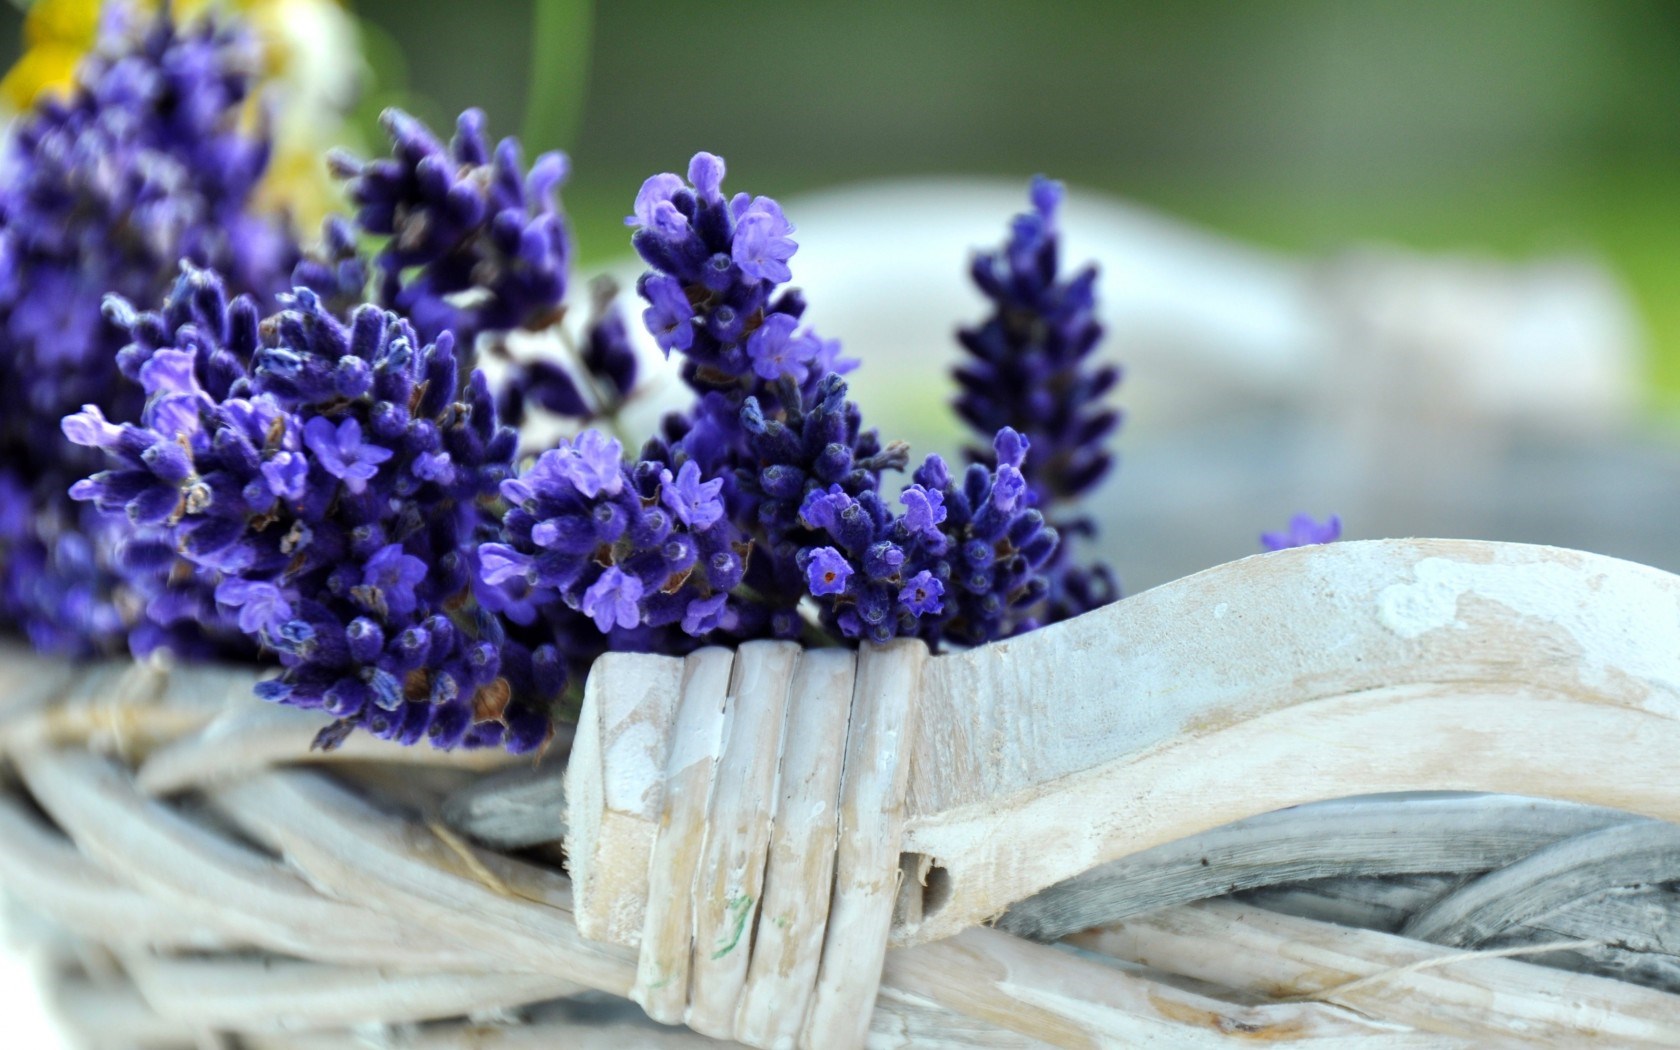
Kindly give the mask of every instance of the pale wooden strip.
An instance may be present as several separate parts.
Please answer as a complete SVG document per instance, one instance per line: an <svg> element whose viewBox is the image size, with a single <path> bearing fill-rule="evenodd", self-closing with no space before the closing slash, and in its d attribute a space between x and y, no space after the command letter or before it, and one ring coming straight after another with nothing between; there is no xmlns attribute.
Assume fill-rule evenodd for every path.
<svg viewBox="0 0 1680 1050"><path fill-rule="evenodd" d="M148 1003L163 1016L194 1025L238 1032L310 1030L360 1024L442 1019L515 1007L523 1004L575 994L583 990L579 985L549 976L476 970L405 973L269 959L170 959L135 954L125 958L125 968Z"/></svg>
<svg viewBox="0 0 1680 1050"><path fill-rule="evenodd" d="M760 911L778 764L782 751L790 689L801 648L794 642L754 641L740 645L734 661L723 745L711 790L706 820L706 834L693 884L693 956L688 1007L683 1019L692 1029L717 1038L733 1038L735 1020L750 963Z"/></svg>
<svg viewBox="0 0 1680 1050"><path fill-rule="evenodd" d="M1205 901L1128 919L1111 927L1070 938L1074 943L1121 958L1234 988L1337 1003L1371 1017L1493 1045L1575 1047L1586 1044L1672 1046L1680 1042L1680 998L1623 982L1536 966L1510 958L1490 958L1383 933L1351 929L1278 914L1233 902Z"/></svg>
<svg viewBox="0 0 1680 1050"><path fill-rule="evenodd" d="M635 983L629 997L640 1004L654 1020L673 1024L684 1020L689 995L695 925L693 890L707 831L705 821L722 746L734 653L716 648L699 650L687 658L665 773L659 837L654 844L646 877L647 902ZM642 879L641 872L623 872L614 877Z"/></svg>
<svg viewBox="0 0 1680 1050"><path fill-rule="evenodd" d="M1640 818L1610 809L1510 795L1375 796L1328 801L1260 815L1104 864L1013 905L997 925L1019 935L1045 940L1160 908L1267 885L1337 876L1366 876L1432 872L1485 871L1508 864L1551 842Z"/></svg>
<svg viewBox="0 0 1680 1050"><path fill-rule="evenodd" d="M892 908L898 889L899 862L917 698L929 651L919 640L900 640L880 646L866 645L860 649L839 801L839 832L833 892L818 979L802 1037L807 1045L842 1048L861 1046L867 1033L892 923Z"/></svg>
<svg viewBox="0 0 1680 1050"><path fill-rule="evenodd" d="M816 982L830 905L838 830L838 803L844 753L838 742L846 739L851 706L834 699L853 695L857 664L855 653L837 649L815 649L804 652L794 673L760 917L747 983L736 1019L736 1036L756 1046L782 1045L798 1039Z"/></svg>
<svg viewBox="0 0 1680 1050"><path fill-rule="evenodd" d="M944 1050L1044 1050L1054 1044L1024 1033L999 1026L979 1015L957 1012L920 995L884 983L879 993L866 1046L871 1050Z"/></svg>
<svg viewBox="0 0 1680 1050"><path fill-rule="evenodd" d="M1548 914L1575 900L1613 887L1680 881L1680 825L1642 821L1568 839L1476 880L1415 916L1402 931L1405 935L1442 944L1476 946L1511 927Z"/></svg>
<svg viewBox="0 0 1680 1050"><path fill-rule="evenodd" d="M161 796L240 776L267 765L371 760L383 763L445 767L471 771L489 771L530 762L498 748L462 749L441 751L422 745L407 747L363 733L352 733L340 746L329 751L310 748L315 737L329 722L319 712L263 703L248 695L232 694L227 707L197 732L177 738L148 757L135 776L142 791ZM183 671L171 679L192 678L192 673Z"/></svg>
<svg viewBox="0 0 1680 1050"><path fill-rule="evenodd" d="M164 676L152 668L125 661L98 661L77 667L68 663L60 673L42 667L39 677L23 685L17 700L8 705L0 722L0 749L16 752L59 746L77 746L124 755L140 753L199 728L213 713L202 688L189 688L179 697L163 694ZM220 683L225 675L207 668L200 681ZM39 662L32 661L24 666L35 671Z"/></svg>
<svg viewBox="0 0 1680 1050"><path fill-rule="evenodd" d="M350 964L402 963L467 968L483 957L429 937L403 922L329 900L279 864L181 817L171 809L138 793L129 777L106 760L86 753L42 751L17 757L18 769L43 807L90 858L195 922L273 950L306 958Z"/></svg>
<svg viewBox="0 0 1680 1050"><path fill-rule="evenodd" d="M631 946L639 944L646 917L648 876L656 835L642 833L656 828L666 799L665 782L674 718L688 666L684 659L609 652L596 659L587 678L577 734L564 777L566 841L565 848L576 897L577 920L584 935L595 941Z"/></svg>
<svg viewBox="0 0 1680 1050"><path fill-rule="evenodd" d="M216 916L181 909L132 887L87 860L71 841L49 827L11 796L0 797L0 885L24 904L71 929L122 945L143 944L162 946L226 947L237 938L214 924Z"/></svg>
<svg viewBox="0 0 1680 1050"><path fill-rule="evenodd" d="M932 856L950 873L951 899L900 936L907 941L978 922L1044 887L1041 882L1264 811L1346 794L1378 791L1470 789L1580 801L1680 821L1680 793L1668 782L1674 754L1680 753L1680 716L1530 685L1489 681L1399 685L1304 701L1254 718L1229 722L1214 719L1177 739L1027 793L910 822L904 849ZM1478 741L1474 763L1463 760L1464 741ZM1603 765L1605 755L1617 756L1614 776Z"/></svg>
<svg viewBox="0 0 1680 1050"><path fill-rule="evenodd" d="M739 1046L743 1044L712 1039L683 1028L626 1020L600 1020L598 1011L579 1011L575 1020L556 1015L561 1009L552 1004L539 1008L534 1019L512 1026L483 1023L355 1031L351 1033L303 1033L285 1036L257 1034L241 1037L240 1046L254 1050L429 1050L640 1050L699 1050ZM868 1045L873 1050L1042 1050L1050 1044L960 1016L925 1004L918 1006L906 1001L892 1011L878 1012Z"/></svg>
<svg viewBox="0 0 1680 1050"><path fill-rule="evenodd" d="M1373 1021L1341 1007L1308 1003L1247 1006L1221 1001L1078 958L1072 953L977 927L950 939L891 952L886 963L886 983L959 1012L982 1017L1061 1047L1159 1047L1166 1048L1227 1047L1236 1036L1257 1042L1369 1047L1430 1047L1456 1045L1458 1041L1419 1035L1407 1026Z"/></svg>
<svg viewBox="0 0 1680 1050"><path fill-rule="evenodd" d="M477 863L492 872L500 888L489 886L433 834L393 814L381 812L345 788L313 770L267 770L246 783L219 788L214 799L249 834L282 853L315 883L332 886L339 897L360 907L395 915L411 926L437 936L449 934L480 950L498 968L548 974L626 998L636 977L636 951L582 938L574 922L568 881L550 872L486 851L476 851ZM1020 1046L1020 1041L986 1017L964 1021L946 1009L911 1000L882 1001L871 1023L883 1033L938 1031L941 1026L972 1035L969 1046L1002 1048ZM912 1046L889 1040L882 1047Z"/></svg>
<svg viewBox="0 0 1680 1050"><path fill-rule="evenodd" d="M1574 947L1560 951L1540 951L1520 956L1529 963L1606 976L1680 995L1680 894L1660 887L1608 891L1576 900L1528 924L1512 927L1485 942L1485 947L1498 949L1570 944ZM1387 880L1331 879L1302 885L1273 887L1243 894L1242 901L1291 916L1397 933L1410 916L1429 906L1464 880L1445 876L1413 876Z"/></svg>
<svg viewBox="0 0 1680 1050"><path fill-rule="evenodd" d="M217 789L212 803L254 838L283 855L314 884L332 888L333 895L358 911L394 920L433 937L452 939L475 951L478 967L543 974L623 996L629 989L634 971L634 951L581 938L572 919L570 883L553 872L470 846L471 862L432 830L398 814L383 811L330 778L306 769L275 769Z"/></svg>
<svg viewBox="0 0 1680 1050"><path fill-rule="evenodd" d="M125 983L117 985L97 983L78 977L64 977L48 983L47 996L51 1010L80 1046L93 1050L179 1050L196 1046L198 1030L192 1025L160 1015L147 1004L132 985Z"/></svg>
<svg viewBox="0 0 1680 1050"><path fill-rule="evenodd" d="M1467 881L1472 876L1436 875L1393 876L1381 879L1355 877L1320 879L1300 884L1260 888L1240 894L1240 900L1289 915L1392 933L1397 933L1409 918ZM1550 940L1580 939L1551 936Z"/></svg>
<svg viewBox="0 0 1680 1050"><path fill-rule="evenodd" d="M718 1050L739 1045L717 1041L680 1027L662 1026L645 1020L623 1019L603 1020L583 1010L570 1017L553 1007L539 1007L536 1019L514 1023L468 1022L420 1027L394 1026L333 1033L303 1033L283 1035L257 1033L241 1037L241 1050L643 1050Z"/></svg>
<svg viewBox="0 0 1680 1050"><path fill-rule="evenodd" d="M1534 925L1508 931L1501 937L1501 943L1518 934L1529 940L1528 931L1542 926L1557 939L1583 939L1595 932L1606 940L1638 952L1657 953L1680 957L1680 889L1671 884L1667 887L1651 886L1609 892L1581 900L1577 904L1531 920Z"/></svg>
<svg viewBox="0 0 1680 1050"><path fill-rule="evenodd" d="M443 799L441 815L448 826L487 847L504 850L523 849L558 841L566 837L564 779L567 766L559 762L546 762L534 768L516 767L477 779Z"/></svg>
<svg viewBox="0 0 1680 1050"><path fill-rule="evenodd" d="M70 661L48 658L11 639L0 639L0 720L7 722L17 721L59 699L69 691L77 669Z"/></svg>

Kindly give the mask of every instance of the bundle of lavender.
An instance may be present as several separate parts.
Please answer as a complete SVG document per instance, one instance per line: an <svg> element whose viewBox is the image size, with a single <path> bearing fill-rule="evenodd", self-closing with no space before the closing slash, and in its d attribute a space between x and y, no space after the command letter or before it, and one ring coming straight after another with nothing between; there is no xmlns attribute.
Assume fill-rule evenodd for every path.
<svg viewBox="0 0 1680 1050"><path fill-rule="evenodd" d="M448 144L412 116L388 111L389 158L329 157L355 208L306 245L289 219L256 203L271 150L267 116L253 98L254 50L242 27L210 19L178 26L167 12L145 20L114 20L67 98L42 101L11 129L0 190L0 380L20 401L0 424L0 613L43 651L278 663L260 696L332 717L315 742L330 749L356 729L409 744L537 750L574 704L590 662L609 649L673 654L764 637L840 646L914 636L932 645L972 646L1076 615L1116 598L1112 575L1076 550L1096 528L1077 503L1109 470L1116 368L1096 361L1095 269L1063 275L1056 222L1062 186L1039 178L1001 249L976 255L971 272L994 312L962 333L956 411L976 432L961 468L880 438L849 399L845 375L859 363L801 321L806 302L790 285L795 229L773 198L724 191L724 160L708 153L643 183L626 223L648 270L637 284L641 320L694 395L651 436L620 433L619 411L639 378L624 306L598 302L564 359L512 360L508 336L565 325L572 241L557 196L568 162L555 152L525 164L517 141L490 142L481 113L463 113ZM544 450L523 450L515 428L534 415L560 418L571 436ZM1329 538L1310 523L1266 540L1272 547ZM480 365L500 356L494 384Z"/></svg>

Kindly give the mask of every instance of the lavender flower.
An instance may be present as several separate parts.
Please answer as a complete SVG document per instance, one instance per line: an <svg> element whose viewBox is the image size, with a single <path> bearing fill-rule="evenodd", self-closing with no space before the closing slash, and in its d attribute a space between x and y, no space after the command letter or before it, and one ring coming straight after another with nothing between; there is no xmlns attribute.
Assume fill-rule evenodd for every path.
<svg viewBox="0 0 1680 1050"><path fill-rule="evenodd" d="M737 622L728 594L743 581L744 555L736 528L723 516L720 479L704 479L696 463L684 460L674 473L666 463L643 459L630 469L618 442L590 429L542 454L522 474L501 484L501 493L510 506L502 525L502 541L484 544L479 551L481 577L489 587L516 586L528 592L539 609L560 605L590 618L599 634L596 643L679 653L703 636L728 629Z"/></svg>
<svg viewBox="0 0 1680 1050"><path fill-rule="evenodd" d="M373 260L379 302L410 319L422 339L429 341L448 330L469 356L480 332L544 327L554 319L565 296L571 242L555 196L569 169L563 153L544 153L524 174L518 141L508 137L490 149L483 112L470 109L459 116L454 137L446 147L420 120L393 108L380 118L394 145L390 158L363 162L339 151L329 158L335 173L346 181L360 231L387 238Z"/></svg>
<svg viewBox="0 0 1680 1050"><path fill-rule="evenodd" d="M393 108L381 116L394 148L389 158L363 162L339 151L328 159L358 208L355 224L328 223L326 251L298 267L296 281L328 298L340 312L362 299L369 266L353 245L356 233L382 239L371 265L376 276L373 301L408 318L425 341L449 331L468 366L484 348L507 362L498 391L498 410L507 424L519 427L531 407L583 421L614 416L635 381L636 363L610 282L598 284L578 361L570 368L552 359L516 360L505 336L511 331L548 329L563 317L572 241L556 196L569 167L563 153L543 153L525 174L518 141L507 137L490 150L482 112L470 109L459 116L455 135L447 147L418 119Z"/></svg>
<svg viewBox="0 0 1680 1050"><path fill-rule="evenodd" d="M713 154L699 152L690 162L688 183L670 172L646 180L625 223L637 228L631 243L652 269L637 285L648 305L642 320L661 348L684 355L683 377L701 395L685 427L683 451L709 474L724 474L746 455L740 411L750 397L774 414L787 402L814 395L816 386L828 372L848 372L857 362L840 358L839 346L797 326L805 305L797 293L779 288L792 276L786 262L796 251L791 227L775 200L738 194L726 201L722 192L725 163Z"/></svg>
<svg viewBox="0 0 1680 1050"><path fill-rule="evenodd" d="M1119 382L1119 369L1091 359L1103 331L1094 316L1096 268L1088 266L1064 281L1060 276L1060 242L1055 217L1064 193L1061 184L1039 176L1030 187L1033 210L1015 218L1003 249L977 254L971 269L972 278L996 309L979 327L961 329L958 338L971 357L954 372L961 391L955 403L959 415L984 437L1010 426L1030 438L1030 451L1020 467L1036 505L1054 521L1064 538L1091 536L1096 529L1090 518L1069 512L1065 505L1087 494L1108 471L1112 460L1102 443L1120 422L1118 412L1104 406L1101 399ZM1045 615L1052 622L1113 600L1119 592L1105 567L1076 568L1065 543L1051 566L1051 596ZM972 446L967 452L973 462L997 463L992 449Z"/></svg>
<svg viewBox="0 0 1680 1050"><path fill-rule="evenodd" d="M843 555L830 545L810 550L806 560L806 576L811 594L818 597L830 596L844 593L849 579L854 574L854 569Z"/></svg>
<svg viewBox="0 0 1680 1050"><path fill-rule="evenodd" d="M16 400L0 425L0 459L22 523L0 534L0 618L21 627L38 647L62 652L113 651L127 642L139 653L163 645L187 655L225 651L202 630L197 611L163 590L172 560L153 537L137 535L92 507L77 507L64 495L71 482L98 464L59 435L59 418L89 403L122 420L139 414L142 391L123 381L115 360L127 334L101 314L102 296L112 291L139 302L157 302L167 292L183 258L222 269L236 287L269 302L283 287L299 251L283 223L253 211L253 198L271 153L265 120L250 121L248 96L260 65L260 49L242 27L207 17L179 27L166 9L154 18L115 21L79 70L71 96L44 100L14 123L2 147L7 178L0 190L0 383Z"/></svg>
<svg viewBox="0 0 1680 1050"><path fill-rule="evenodd" d="M1025 481L1018 467L1028 444L1007 427L996 439L997 469L972 465L957 485L938 456L928 456L901 497L902 513L894 512L873 488L851 497L839 485L807 493L799 515L802 524L834 541L834 545L802 549L797 557L806 572L809 589L823 607L824 620L846 638L884 641L895 636L916 636L935 644L945 640L974 645L1036 626L1029 612L1047 593L1046 567L1055 552L1058 537L1035 509L1024 506Z"/></svg>
<svg viewBox="0 0 1680 1050"><path fill-rule="evenodd" d="M408 744L425 738L438 747L500 743L517 752L537 747L548 733L547 709L565 673L552 657L508 644L501 618L479 601L477 547L494 526L486 507L510 472L516 436L500 424L481 372L460 381L450 334L425 344L404 318L368 305L341 322L312 291L299 288L286 310L259 322L257 304L244 296L227 303L213 274L189 270L161 315L114 307L135 338L122 360L148 396L138 423L108 424L93 407L64 421L67 436L102 450L113 466L75 485L73 496L165 533L243 635L277 653L283 673L258 691L265 699L324 711L337 719L317 741L331 747L356 727ZM503 674L504 657L517 665L518 695Z"/></svg>
<svg viewBox="0 0 1680 1050"><path fill-rule="evenodd" d="M1005 635L1035 622L1027 611L1049 593L1045 571L1058 537L1033 510L1020 467L1029 442L1010 431L1000 434L998 469L979 467L955 486L937 459L923 466L927 480L907 488L901 513L881 498L882 472L905 467L909 451L901 444L883 445L847 399L838 345L798 326L804 300L779 285L789 279L793 228L775 200L739 194L724 200L722 159L702 152L691 161L688 181L667 173L646 180L627 223L638 228L632 243L653 268L638 285L648 306L643 319L661 346L684 355L683 375L700 396L688 416L669 420L652 454L682 456L722 484L723 503L752 545L743 590L752 600L732 600L735 636L799 637L805 630L797 612L800 602L815 596L825 628L846 638L880 640L904 634L971 643Z"/></svg>
<svg viewBox="0 0 1680 1050"><path fill-rule="evenodd" d="M1343 523L1338 515L1331 515L1321 524L1310 515L1302 513L1294 516L1286 530L1279 532L1266 532L1261 534L1261 544L1267 552L1305 546L1330 543L1340 539Z"/></svg>
<svg viewBox="0 0 1680 1050"><path fill-rule="evenodd" d="M326 417L313 417L304 425L303 441L321 468L327 473L344 481L346 489L353 494L365 493L368 481L376 477L378 465L393 457L393 450L374 444L364 443L360 425L355 418L343 418L336 426ZM286 479L287 472L307 473L299 468L305 461L295 454L287 452L285 461L273 471L265 470L263 476L276 496L297 491L297 486ZM421 462L429 466L429 459Z"/></svg>

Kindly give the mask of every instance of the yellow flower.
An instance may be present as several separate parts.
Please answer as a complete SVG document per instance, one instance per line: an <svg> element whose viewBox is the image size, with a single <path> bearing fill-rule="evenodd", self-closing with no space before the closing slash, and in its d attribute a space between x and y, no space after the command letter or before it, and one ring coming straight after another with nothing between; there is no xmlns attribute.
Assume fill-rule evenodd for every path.
<svg viewBox="0 0 1680 1050"><path fill-rule="evenodd" d="M23 24L24 53L0 83L0 94L14 111L20 111L30 106L40 94L47 92L66 93L72 84L76 65L93 44L97 33L100 5L98 0L39 0L30 7Z"/></svg>

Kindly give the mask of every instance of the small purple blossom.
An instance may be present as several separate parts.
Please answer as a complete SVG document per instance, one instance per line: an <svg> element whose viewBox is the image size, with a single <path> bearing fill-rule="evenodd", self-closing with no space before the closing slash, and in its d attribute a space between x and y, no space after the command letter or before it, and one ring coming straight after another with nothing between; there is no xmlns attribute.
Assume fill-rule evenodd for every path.
<svg viewBox="0 0 1680 1050"><path fill-rule="evenodd" d="M623 220L626 226L654 227L659 221L660 205L669 205L674 195L683 189L683 180L675 174L663 173L652 176L645 180L636 197L632 214Z"/></svg>
<svg viewBox="0 0 1680 1050"><path fill-rule="evenodd" d="M260 637L271 633L293 617L294 610L279 588L269 583L233 577L226 579L216 588L215 597L220 604L239 609L237 620L240 630L252 636Z"/></svg>
<svg viewBox="0 0 1680 1050"><path fill-rule="evenodd" d="M295 501L305 496L308 471L307 459L299 453L281 449L262 464L261 472L270 490L276 497Z"/></svg>
<svg viewBox="0 0 1680 1050"><path fill-rule="evenodd" d="M689 182L699 197L710 202L721 202L721 185L725 176L726 168L723 158L703 151L694 155L690 162L688 173Z"/></svg>
<svg viewBox="0 0 1680 1050"><path fill-rule="evenodd" d="M620 442L590 428L569 441L563 439L557 447L544 453L537 462L536 476L563 479L584 496L616 495L623 486L622 456L623 450Z"/></svg>
<svg viewBox="0 0 1680 1050"><path fill-rule="evenodd" d="M855 573L853 567L841 553L830 545L811 550L809 561L806 567L806 580L811 594L819 597L844 593L849 578Z"/></svg>
<svg viewBox="0 0 1680 1050"><path fill-rule="evenodd" d="M691 636L700 637L723 626L728 596L722 592L708 597L692 599L686 606L682 623L682 630Z"/></svg>
<svg viewBox="0 0 1680 1050"><path fill-rule="evenodd" d="M946 520L947 512L943 506L943 494L937 489L930 490L918 483L905 487L900 498L905 508L904 521L907 528L914 533L927 535L937 531L937 526Z"/></svg>
<svg viewBox="0 0 1680 1050"><path fill-rule="evenodd" d="M605 632L616 626L622 628L634 628L640 621L640 611L637 604L643 596L643 586L639 580L616 567L609 567L584 594L580 608L583 613L592 617L598 630Z"/></svg>
<svg viewBox="0 0 1680 1050"><path fill-rule="evenodd" d="M751 279L782 283L791 279L791 271L786 262L796 253L797 245L791 238L793 227L785 218L778 203L769 197L755 197L738 219L731 252L734 263Z"/></svg>
<svg viewBox="0 0 1680 1050"><path fill-rule="evenodd" d="M530 557L504 544L490 543L479 547L480 570L482 579L487 583L498 586L523 577L530 571L532 562Z"/></svg>
<svg viewBox="0 0 1680 1050"><path fill-rule="evenodd" d="M62 433L75 444L93 448L110 449L116 447L123 434L122 428L107 421L97 405L84 405L82 411L65 417L61 424Z"/></svg>
<svg viewBox="0 0 1680 1050"><path fill-rule="evenodd" d="M660 472L662 503L684 524L697 529L705 529L719 520L724 515L724 506L719 494L723 483L721 478L703 482L698 465L691 461L685 462L674 477L668 469Z"/></svg>
<svg viewBox="0 0 1680 1050"><path fill-rule="evenodd" d="M899 601L903 603L913 615L920 616L938 614L942 608L941 599L944 593L944 585L928 570L923 569L907 581L899 594Z"/></svg>
<svg viewBox="0 0 1680 1050"><path fill-rule="evenodd" d="M642 291L651 304L643 311L644 323L660 348L668 354L673 350L684 351L693 345L694 331L692 321L694 311L680 283L664 275L654 275L642 283Z"/></svg>
<svg viewBox="0 0 1680 1050"><path fill-rule="evenodd" d="M798 320L787 314L768 315L763 324L747 339L746 349L755 373L762 379L773 381L783 376L791 377L796 383L803 383L809 371L808 366L820 349L820 344L809 333L793 334Z"/></svg>
<svg viewBox="0 0 1680 1050"><path fill-rule="evenodd" d="M831 484L827 489L813 488L807 493L798 511L800 521L806 528L814 530L835 530L841 514L855 502L839 484Z"/></svg>
<svg viewBox="0 0 1680 1050"><path fill-rule="evenodd" d="M1286 530L1279 532L1266 532L1261 534L1261 544L1267 552L1299 547L1331 543L1339 539L1342 531L1342 523L1339 515L1331 515L1321 524L1309 514L1301 513L1294 516Z"/></svg>
<svg viewBox="0 0 1680 1050"><path fill-rule="evenodd" d="M368 481L376 477L378 465L392 458L392 451L379 445L364 442L360 423L355 418L346 418L335 427L327 417L315 416L304 425L303 440L316 457L317 461L326 472L344 481L346 487L351 493L360 494L366 490Z"/></svg>
<svg viewBox="0 0 1680 1050"><path fill-rule="evenodd" d="M364 565L360 593L368 596L367 603L377 611L403 617L414 608L416 589L427 576L426 564L418 558L405 553L401 545L392 543L380 548Z"/></svg>

